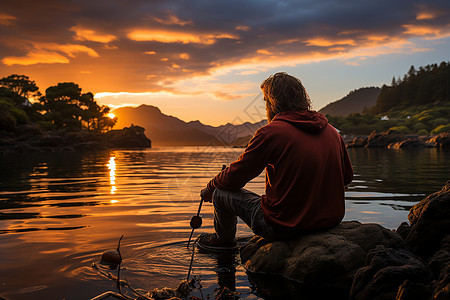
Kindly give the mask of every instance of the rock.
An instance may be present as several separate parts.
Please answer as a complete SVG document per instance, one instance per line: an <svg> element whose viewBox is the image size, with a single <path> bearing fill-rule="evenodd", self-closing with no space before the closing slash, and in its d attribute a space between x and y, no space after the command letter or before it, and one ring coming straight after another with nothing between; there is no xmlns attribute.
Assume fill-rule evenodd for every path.
<svg viewBox="0 0 450 300"><path fill-rule="evenodd" d="M412 207L408 216L411 226L410 231L405 240L408 248L415 254L424 258L429 257L435 253L439 248L441 244L441 240L450 233L450 181L448 181L441 191L432 194L427 197Z"/></svg>
<svg viewBox="0 0 450 300"><path fill-rule="evenodd" d="M397 142L392 143L388 145L388 148L391 149L402 149L421 148L430 147L429 144L427 144L417 139L408 139L408 140Z"/></svg>
<svg viewBox="0 0 450 300"><path fill-rule="evenodd" d="M441 148L450 148L450 133L446 132L448 133L442 133L438 135L433 137L426 141L426 143L434 147Z"/></svg>
<svg viewBox="0 0 450 300"><path fill-rule="evenodd" d="M428 263L434 275L435 280L433 282L433 294L436 299L450 299L450 235L448 235L442 239L441 247L431 258Z"/></svg>
<svg viewBox="0 0 450 300"><path fill-rule="evenodd" d="M351 142L346 146L351 147L362 147L366 146L368 139L367 137L355 137L352 142Z"/></svg>
<svg viewBox="0 0 450 300"><path fill-rule="evenodd" d="M428 294L428 290L424 287L432 280L432 274L428 267L421 262L414 254L405 249L394 249L379 245L375 249L371 250L367 256L367 261L366 266L358 270L354 278L350 296L351 299L395 299L398 293L404 293L405 286L403 286L403 292L399 292L401 284L405 284L408 279L416 290L418 285L422 285L421 294Z"/></svg>
<svg viewBox="0 0 450 300"><path fill-rule="evenodd" d="M151 141L146 137L144 133L145 129L139 126L132 126L124 128L120 130L111 130L105 134L105 138L109 145L114 148L151 148Z"/></svg>
<svg viewBox="0 0 450 300"><path fill-rule="evenodd" d="M43 135L42 131L38 125L33 123L17 125L14 131L14 135L17 141L34 140L35 140Z"/></svg>
<svg viewBox="0 0 450 300"><path fill-rule="evenodd" d="M275 241L270 243L258 236L253 237L246 246L241 249L241 260L247 270L254 273L267 273L283 275L287 278L300 281L306 284L318 284L350 288L353 281L353 277L357 270L364 265L366 254L378 245L395 248L404 246L403 241L399 235L377 224L362 224L355 221L343 222L338 226L332 229L306 234L295 239L287 241Z"/></svg>
<svg viewBox="0 0 450 300"><path fill-rule="evenodd" d="M411 227L407 222L402 222L396 230L397 233L405 240L410 231Z"/></svg>
<svg viewBox="0 0 450 300"><path fill-rule="evenodd" d="M93 141L91 142L82 142L74 145L73 147L75 150L84 151L107 150L107 146L103 143L97 141Z"/></svg>
<svg viewBox="0 0 450 300"><path fill-rule="evenodd" d="M427 285L420 283L411 282L410 280L405 280L399 287L395 300L421 300L425 299L430 298L430 293L429 288Z"/></svg>
<svg viewBox="0 0 450 300"><path fill-rule="evenodd" d="M47 135L49 134L45 135L33 143L35 146L42 147L50 147L54 148L63 146L65 144L65 140L62 136L56 135Z"/></svg>
<svg viewBox="0 0 450 300"><path fill-rule="evenodd" d="M122 258L120 254L117 250L110 250L103 252L103 253L101 257L101 263L104 264L111 265L116 267L122 262Z"/></svg>
<svg viewBox="0 0 450 300"><path fill-rule="evenodd" d="M254 289L256 296L266 299L319 299L348 300L349 296L349 289L322 285L305 285L300 282L288 279L281 276L266 274L257 274L248 272L246 276Z"/></svg>
<svg viewBox="0 0 450 300"><path fill-rule="evenodd" d="M40 152L42 151L38 148L25 143L21 143L14 145L13 150L15 152L23 153L24 152Z"/></svg>
<svg viewBox="0 0 450 300"><path fill-rule="evenodd" d="M398 131L393 130L389 130L384 132L379 133L375 131L372 132L369 136L367 140L367 145L366 143L365 147L387 147L388 145L393 143L402 141L407 140L407 137L403 134Z"/></svg>

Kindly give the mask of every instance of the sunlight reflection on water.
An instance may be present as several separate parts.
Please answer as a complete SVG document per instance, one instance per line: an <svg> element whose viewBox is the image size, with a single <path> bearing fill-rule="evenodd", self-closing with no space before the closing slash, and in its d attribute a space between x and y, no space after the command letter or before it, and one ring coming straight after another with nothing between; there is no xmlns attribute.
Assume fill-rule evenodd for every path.
<svg viewBox="0 0 450 300"><path fill-rule="evenodd" d="M213 176L218 173L222 165L237 159L243 149L202 147L157 148L141 151L110 151L95 153L61 153L0 156L1 169L0 174L0 273L1 295L15 299L46 298L60 298L73 294L80 298L90 298L111 288L111 282L101 277L89 267L92 262L97 262L103 251L116 248L119 236L125 235L121 248L124 259L124 274L134 286L146 289L165 286L174 287L186 276L190 257L186 244L190 232L189 223L190 217L197 212L200 191ZM409 208L427 195L440 189L448 178L449 153L432 149L405 152L367 149L349 149L355 172L355 179L346 194L346 220L358 220L362 222L377 222L389 228L396 228L402 221L406 221ZM252 298L251 286L237 256L220 261L216 257L200 253L195 256L194 274L202 275L205 292L212 294L222 279L233 285L247 297ZM204 225L194 233L213 232L213 211L210 203L201 208ZM264 173L245 186L258 194L264 193ZM231 280L220 277L224 262L233 265ZM241 221L238 225L238 235L242 237L251 236L251 231ZM224 278L230 277L226 271Z"/></svg>

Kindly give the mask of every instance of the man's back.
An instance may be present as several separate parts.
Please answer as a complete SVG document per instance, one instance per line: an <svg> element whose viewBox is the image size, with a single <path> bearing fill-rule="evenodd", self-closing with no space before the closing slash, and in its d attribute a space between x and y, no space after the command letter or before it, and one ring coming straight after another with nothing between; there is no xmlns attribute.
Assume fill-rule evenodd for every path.
<svg viewBox="0 0 450 300"><path fill-rule="evenodd" d="M261 132L271 141L267 150L271 153L266 170L266 195L263 199L262 206L267 222L275 227L292 228L299 230L306 230L336 226L342 219L345 213L344 196L345 185L351 182L353 173L342 138L323 116L315 112L309 111L302 112L286 112L278 114Z"/></svg>
<svg viewBox="0 0 450 300"><path fill-rule="evenodd" d="M336 226L342 220L345 211L344 200L344 186L351 182L353 174L351 166L343 140L336 130L331 126L323 115L313 111L306 110L299 112L288 111L278 114L269 124L258 130L245 151L236 162L232 163L229 168L214 179L214 184L217 188L226 189L235 189L243 187L248 181L260 174L262 170L266 167L266 195L262 195L262 207L266 221L275 228L285 229L306 230Z"/></svg>

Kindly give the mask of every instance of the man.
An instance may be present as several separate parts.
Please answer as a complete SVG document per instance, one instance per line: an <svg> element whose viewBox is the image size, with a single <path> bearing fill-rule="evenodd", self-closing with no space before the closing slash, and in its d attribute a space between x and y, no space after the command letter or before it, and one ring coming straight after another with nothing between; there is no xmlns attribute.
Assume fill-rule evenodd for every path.
<svg viewBox="0 0 450 300"><path fill-rule="evenodd" d="M311 102L300 80L285 73L275 73L261 84L267 111L268 124L257 131L240 157L227 168L213 178L201 192L201 196L204 201L212 202L214 206L214 221L215 233L201 235L197 243L199 248L212 251L231 250L236 248L235 240L237 217L241 218L255 233L269 240L280 240L292 238L309 231L334 227L340 223L345 213L344 198L345 187L353 180L353 172L349 157L342 137L328 122L324 116L310 109ZM260 196L242 188L250 181L266 169L266 195Z"/></svg>

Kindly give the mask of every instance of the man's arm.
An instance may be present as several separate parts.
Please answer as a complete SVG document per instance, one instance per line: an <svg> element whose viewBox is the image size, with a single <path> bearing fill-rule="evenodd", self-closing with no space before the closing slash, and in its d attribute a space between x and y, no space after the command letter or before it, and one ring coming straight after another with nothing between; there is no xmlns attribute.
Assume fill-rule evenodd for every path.
<svg viewBox="0 0 450 300"><path fill-rule="evenodd" d="M262 128L257 131L251 140L248 146L238 159L212 179L208 184L206 189L202 190L201 195L205 201L211 201L212 194L216 188L230 190L242 188L252 179L259 175L264 169L268 163L271 151L270 144L264 133L265 130Z"/></svg>

